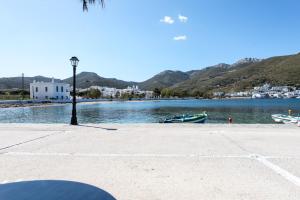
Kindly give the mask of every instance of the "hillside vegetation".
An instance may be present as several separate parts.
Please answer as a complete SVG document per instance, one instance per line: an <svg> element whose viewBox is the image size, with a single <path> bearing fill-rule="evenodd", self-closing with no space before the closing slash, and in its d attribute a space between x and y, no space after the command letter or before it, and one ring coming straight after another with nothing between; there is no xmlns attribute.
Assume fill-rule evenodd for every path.
<svg viewBox="0 0 300 200"><path fill-rule="evenodd" d="M170 95L185 96L201 96L216 91L222 91L226 92L231 91L240 91L247 90L265 83L269 83L273 85L287 85L300 87L300 54L293 55L272 57L267 59L261 60L253 58L245 58L231 65L222 63L217 65L198 70L194 70L186 72L166 70L143 82L129 82L111 78L104 78L93 72L83 72L77 75L77 88L87 88L91 86L102 86L113 87L121 89L134 85L138 85L141 89L148 90L152 90L156 89L158 91L163 90ZM13 77L11 78L0 78L0 89L22 88L22 84L21 77ZM41 81L51 81L50 78L39 76L34 77L25 77L25 88L29 90L29 83L34 80ZM55 80L66 82L72 85L72 77L62 80Z"/></svg>
<svg viewBox="0 0 300 200"><path fill-rule="evenodd" d="M153 90L156 88L162 89L164 88L173 86L174 84L182 82L189 79L190 77L191 76L187 73L186 73L179 71L174 71L169 70L162 72L147 80L138 84L140 88L149 90Z"/></svg>
<svg viewBox="0 0 300 200"><path fill-rule="evenodd" d="M82 88L87 88L91 86L101 86L112 87L116 88L123 89L129 86L135 85L137 83L133 82L128 82L116 79L110 78L104 78L95 73L91 72L83 72L79 74L77 74L76 79L77 83L77 87ZM73 84L73 78L71 77L67 79L62 80L65 82L71 84Z"/></svg>
<svg viewBox="0 0 300 200"><path fill-rule="evenodd" d="M222 65L203 69L197 72L190 76L190 79L172 86L173 90L187 91L190 93L197 92L201 92L210 90L212 91L216 90L221 91L238 91L242 90L251 89L256 86L261 85L265 83L269 83L273 85L291 85L299 87L300 85L300 54L295 54L297 55L273 57L257 62L253 62L243 63L235 65Z"/></svg>

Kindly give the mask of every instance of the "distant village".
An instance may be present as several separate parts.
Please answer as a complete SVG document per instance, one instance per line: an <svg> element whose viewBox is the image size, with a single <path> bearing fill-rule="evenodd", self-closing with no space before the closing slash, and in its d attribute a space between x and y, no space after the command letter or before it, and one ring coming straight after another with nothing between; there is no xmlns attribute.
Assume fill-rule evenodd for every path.
<svg viewBox="0 0 300 200"><path fill-rule="evenodd" d="M108 87L94 86L84 89L77 89L77 94L79 97L79 99L88 99L111 98L126 98L124 99L139 98L149 99L153 98L153 91L146 91L140 90L138 86L132 85L134 86L128 86L127 88L123 89L112 88ZM30 85L30 98L38 100L59 100L66 101L71 99L71 92L73 88L67 83L57 83L53 78L51 82L40 82L34 81Z"/></svg>
<svg viewBox="0 0 300 200"><path fill-rule="evenodd" d="M263 86L255 87L254 86L253 90L227 93L223 92L214 92L213 95L214 98L300 98L300 90L295 87L289 86L271 86L271 84L264 84ZM77 89L78 95L82 98L113 98L122 99L120 98L128 99L137 98L150 99L156 96L153 91L148 91L140 90L138 86L133 85L128 87L124 89L120 89L108 87L96 86L92 86L88 88L82 89ZM54 79L50 82L34 82L30 84L30 95L32 99L55 99L66 100L70 99L70 91L72 91L72 87L68 84L64 83L56 83Z"/></svg>
<svg viewBox="0 0 300 200"><path fill-rule="evenodd" d="M164 95L163 90L158 89L153 91L142 90L136 85L126 87L125 89L119 89L110 87L100 86L91 86L91 87L82 89L78 88L77 90L77 95L79 99L99 99L103 98L110 99L152 99L163 98L170 99L185 98L185 96L168 96ZM273 86L270 84L265 84L258 87L254 87L252 90L236 92L229 92L217 91L212 93L212 96L207 98L252 98L256 99L271 98L300 98L300 89L292 86ZM68 101L72 99L71 95L72 87L66 83L56 82L53 78L50 82L34 81L30 84L30 99L41 100L51 100Z"/></svg>
<svg viewBox="0 0 300 200"><path fill-rule="evenodd" d="M108 87L100 86L92 86L88 88L82 89L77 89L77 95L82 99L97 99L101 98L120 99L144 99L161 98L161 95L157 95L154 91L146 91L139 89L139 87L135 85L126 87L125 89L120 89ZM223 92L214 92L213 95L214 98L256 98L260 99L265 98L300 98L300 90L295 87L289 86L271 86L271 84L264 84L263 86L255 87L249 91L244 91L227 93ZM34 82L30 84L30 94L32 99L46 99L67 100L71 98L70 93L72 89L69 84L63 83L56 83L54 79L50 82Z"/></svg>
<svg viewBox="0 0 300 200"><path fill-rule="evenodd" d="M149 99L153 98L153 91L146 91L139 89L139 87L135 85L131 86L126 87L128 88L122 89L112 88L108 87L96 86L92 86L88 88L84 89L79 89L78 92L80 94L87 94L92 91L98 91L100 92L99 95L104 98L142 98Z"/></svg>
<svg viewBox="0 0 300 200"><path fill-rule="evenodd" d="M265 84L262 86L252 88L254 89L249 91L233 92L229 93L221 92L214 92L213 95L216 98L227 98L225 97L232 98L239 98L237 97L243 98L241 97L256 98L260 99L263 98L300 98L300 89L295 87L289 86L271 86L271 84Z"/></svg>

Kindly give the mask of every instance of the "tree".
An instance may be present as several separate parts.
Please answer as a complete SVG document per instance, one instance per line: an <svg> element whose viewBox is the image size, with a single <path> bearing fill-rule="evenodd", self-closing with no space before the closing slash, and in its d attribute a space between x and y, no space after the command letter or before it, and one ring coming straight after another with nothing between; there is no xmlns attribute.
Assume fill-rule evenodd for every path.
<svg viewBox="0 0 300 200"><path fill-rule="evenodd" d="M102 94L101 94L100 90L96 89L93 89L89 90L87 94L88 98L96 99L100 98Z"/></svg>
<svg viewBox="0 0 300 200"><path fill-rule="evenodd" d="M159 98L161 94L161 90L159 88L155 88L153 91L154 95L155 98Z"/></svg>
<svg viewBox="0 0 300 200"><path fill-rule="evenodd" d="M84 11L88 11L88 5L90 4L94 4L98 1L101 5L103 9L105 5L105 0L82 0L83 5L83 9Z"/></svg>
<svg viewBox="0 0 300 200"><path fill-rule="evenodd" d="M131 100L133 97L133 95L128 93L124 93L121 95L121 99L126 99Z"/></svg>
<svg viewBox="0 0 300 200"><path fill-rule="evenodd" d="M161 92L161 96L163 97L170 98L168 97L173 97L174 95L174 91L173 90L168 88L164 88Z"/></svg>
<svg viewBox="0 0 300 200"><path fill-rule="evenodd" d="M192 92L192 96L197 98L202 97L203 97L204 93L204 92L197 90L193 90Z"/></svg>
<svg viewBox="0 0 300 200"><path fill-rule="evenodd" d="M120 98L121 95L119 91L117 91L115 96L117 99Z"/></svg>
<svg viewBox="0 0 300 200"><path fill-rule="evenodd" d="M97 89L89 89L89 90L81 92L78 92L77 95L84 98L88 98L97 99L101 97L102 95L101 91Z"/></svg>

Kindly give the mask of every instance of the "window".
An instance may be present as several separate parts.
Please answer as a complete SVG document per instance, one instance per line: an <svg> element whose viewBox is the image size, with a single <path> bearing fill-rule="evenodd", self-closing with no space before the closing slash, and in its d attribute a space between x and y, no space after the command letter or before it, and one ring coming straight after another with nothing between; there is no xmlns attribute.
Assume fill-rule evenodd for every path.
<svg viewBox="0 0 300 200"><path fill-rule="evenodd" d="M59 99L58 95L57 97L56 95L56 99Z"/></svg>
<svg viewBox="0 0 300 200"><path fill-rule="evenodd" d="M48 92L48 87L45 87L45 92Z"/></svg>
<svg viewBox="0 0 300 200"><path fill-rule="evenodd" d="M59 92L59 88L60 87L56 86L56 92ZM57 96L57 98L58 98L58 97Z"/></svg>
<svg viewBox="0 0 300 200"><path fill-rule="evenodd" d="M68 96L66 96L66 99L68 99Z"/></svg>
<svg viewBox="0 0 300 200"><path fill-rule="evenodd" d="M64 98L62 95L61 97L62 101Z"/></svg>
<svg viewBox="0 0 300 200"><path fill-rule="evenodd" d="M63 92L63 86L61 86L61 92Z"/></svg>
<svg viewBox="0 0 300 200"><path fill-rule="evenodd" d="M38 87L36 87L36 92L38 92Z"/></svg>
<svg viewBox="0 0 300 200"><path fill-rule="evenodd" d="M48 99L48 96L45 96L45 99Z"/></svg>

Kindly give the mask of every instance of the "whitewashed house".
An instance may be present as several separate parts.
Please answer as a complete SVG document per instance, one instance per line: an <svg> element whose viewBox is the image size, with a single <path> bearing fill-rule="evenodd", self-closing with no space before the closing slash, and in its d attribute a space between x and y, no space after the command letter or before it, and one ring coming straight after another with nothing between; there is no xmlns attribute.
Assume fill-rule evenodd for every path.
<svg viewBox="0 0 300 200"><path fill-rule="evenodd" d="M55 100L69 100L70 98L70 85L65 83L56 83L54 79L53 78L51 82L41 82L33 81L33 83L30 83L30 95L31 99L44 100L50 99Z"/></svg>
<svg viewBox="0 0 300 200"><path fill-rule="evenodd" d="M101 92L101 96L104 97L111 97L115 98L117 93L119 90L115 88L104 87L98 86L91 86L90 89L96 89L100 91Z"/></svg>

